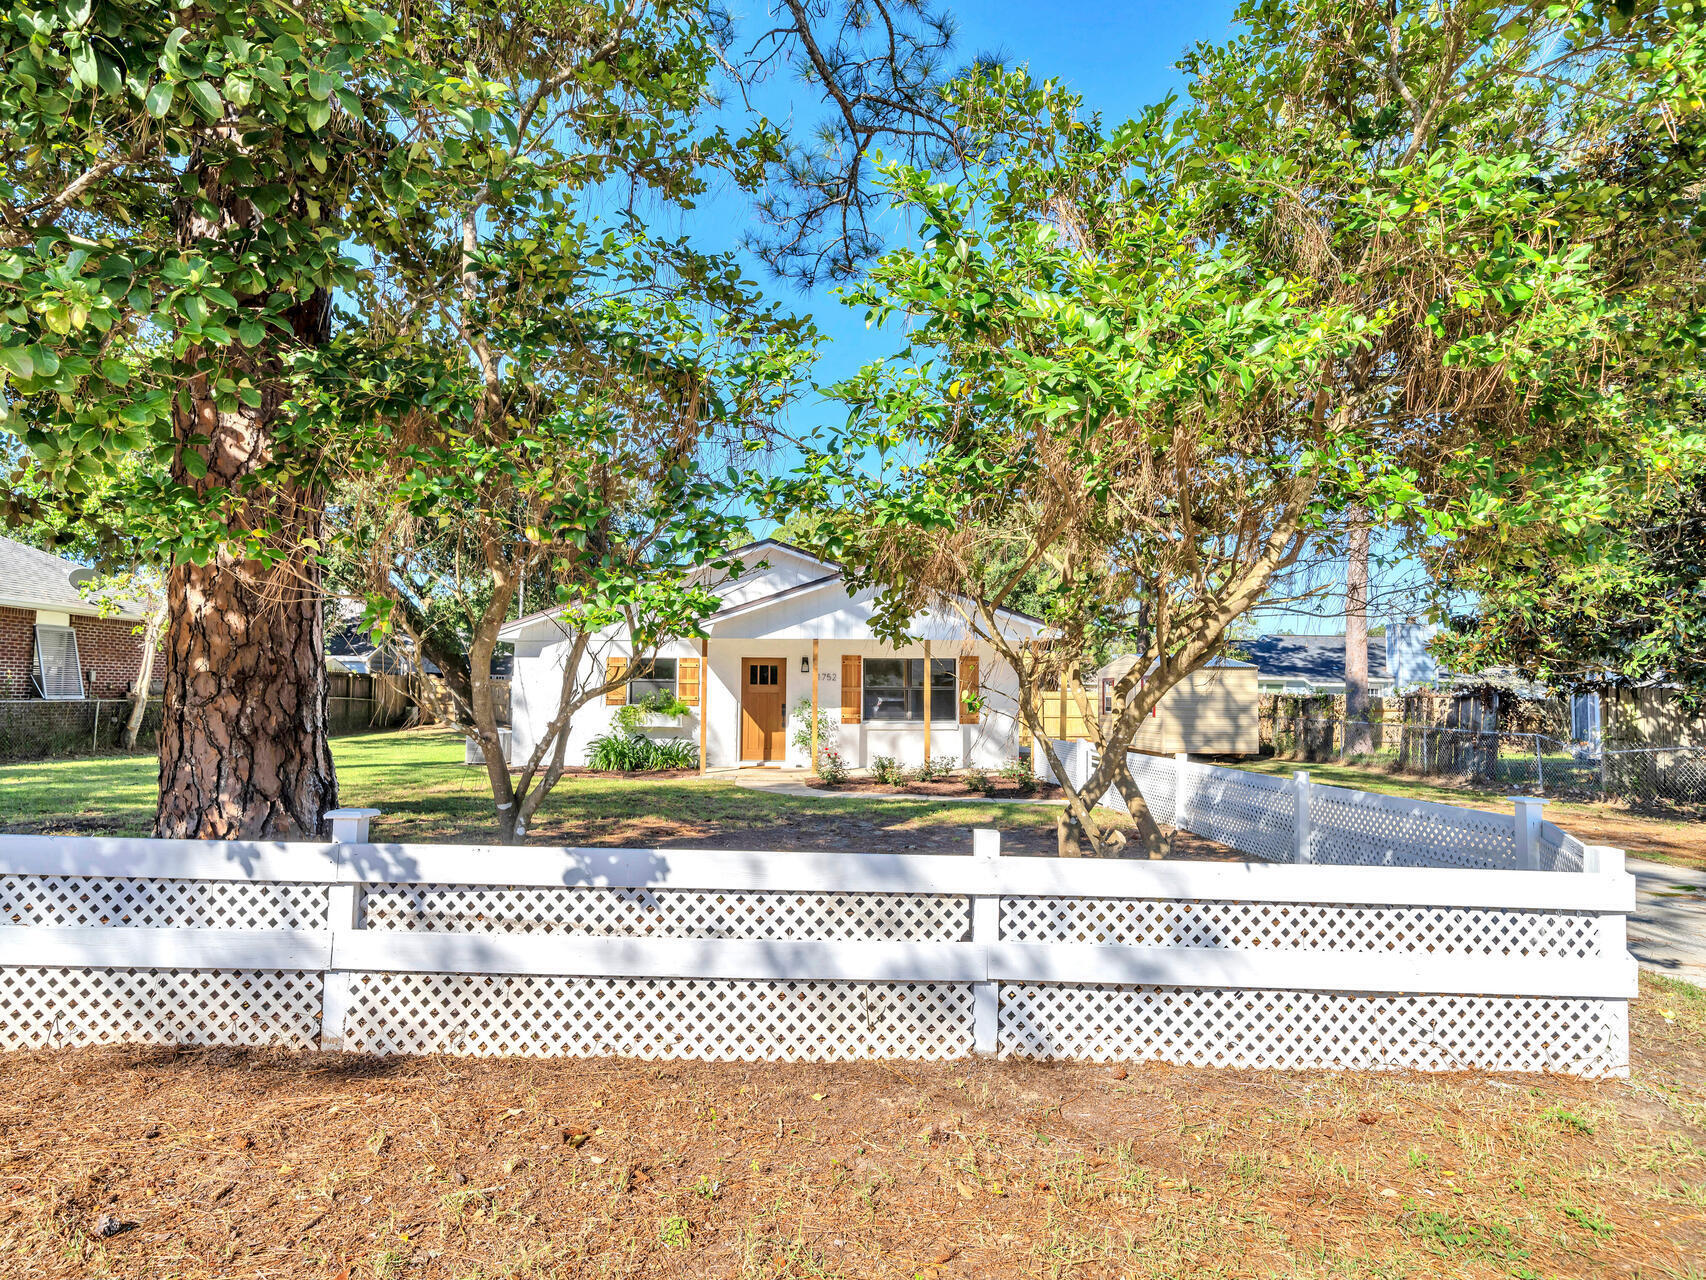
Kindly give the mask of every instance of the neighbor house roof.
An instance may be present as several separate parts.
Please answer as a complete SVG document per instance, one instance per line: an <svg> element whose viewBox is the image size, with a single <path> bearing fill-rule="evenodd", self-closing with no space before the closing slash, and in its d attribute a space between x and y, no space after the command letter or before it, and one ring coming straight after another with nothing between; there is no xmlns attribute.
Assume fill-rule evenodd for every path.
<svg viewBox="0 0 1706 1280"><path fill-rule="evenodd" d="M1273 634L1239 642L1239 647L1257 667L1261 678L1303 678L1313 683L1345 681L1345 638L1343 634L1329 635ZM1371 680L1388 680L1386 645L1377 639L1368 644L1368 675Z"/></svg>
<svg viewBox="0 0 1706 1280"><path fill-rule="evenodd" d="M93 577L94 571L71 561L5 537L0 537L0 606L96 616L102 612L96 603L80 593L78 584ZM125 602L110 611L115 616L131 620L140 619L144 614L133 605Z"/></svg>

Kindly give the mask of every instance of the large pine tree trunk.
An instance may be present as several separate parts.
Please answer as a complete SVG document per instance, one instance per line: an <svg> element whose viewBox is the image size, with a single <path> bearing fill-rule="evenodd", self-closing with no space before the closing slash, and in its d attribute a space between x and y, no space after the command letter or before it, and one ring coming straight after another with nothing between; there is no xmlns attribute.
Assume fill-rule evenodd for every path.
<svg viewBox="0 0 1706 1280"><path fill-rule="evenodd" d="M156 835L165 838L246 839L312 838L320 834L324 813L337 805L337 786L329 748L321 573L309 549L319 543L321 507L317 494L284 477L251 484L253 473L274 463L283 385L279 338L272 336L252 353L233 347L200 353L235 375L247 374L262 396L257 406L218 407L208 375L198 375L184 387L173 413L177 448L173 478L211 501L235 493L227 524L235 531L270 529L275 561L246 560L224 549L205 564L181 563L170 572ZM203 169L202 200L180 214L186 242L241 235L259 220L253 209L223 193L216 174ZM286 315L297 344L323 345L330 335L330 298L322 290L306 298ZM205 476L185 464L193 456L206 463Z"/></svg>
<svg viewBox="0 0 1706 1280"><path fill-rule="evenodd" d="M169 617L160 744L160 789L155 833L164 838L243 839L310 839L320 834L324 812L337 805L337 787L329 748L320 570L307 553L287 545L282 560L268 565L222 552L204 565L178 564L166 586ZM210 440L208 480L231 486L266 458L269 442L264 401L261 409L219 413L197 387L192 404ZM255 499L295 541L317 534L320 517L304 493L287 490Z"/></svg>

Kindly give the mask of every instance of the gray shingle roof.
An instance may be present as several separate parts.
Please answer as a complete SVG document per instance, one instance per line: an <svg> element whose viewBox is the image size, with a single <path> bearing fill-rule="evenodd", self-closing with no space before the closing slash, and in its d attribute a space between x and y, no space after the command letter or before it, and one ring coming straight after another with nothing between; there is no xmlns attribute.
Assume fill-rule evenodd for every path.
<svg viewBox="0 0 1706 1280"><path fill-rule="evenodd" d="M1261 678L1302 678L1317 682L1324 681L1343 682L1345 673L1343 634L1330 635L1276 634L1239 642L1239 647L1257 667ZM1370 639L1368 647L1368 674L1371 679L1388 679L1386 645L1381 637Z"/></svg>
<svg viewBox="0 0 1706 1280"><path fill-rule="evenodd" d="M5 537L0 537L0 605L86 614L98 612L93 603L78 591L77 582L94 575L92 571L73 562ZM123 607L118 616L131 617L140 616L130 607Z"/></svg>

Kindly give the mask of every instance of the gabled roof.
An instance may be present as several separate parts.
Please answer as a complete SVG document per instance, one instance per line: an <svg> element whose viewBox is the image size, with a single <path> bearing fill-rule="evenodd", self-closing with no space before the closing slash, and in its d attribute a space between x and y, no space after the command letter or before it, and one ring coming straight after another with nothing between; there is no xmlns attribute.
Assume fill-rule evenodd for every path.
<svg viewBox="0 0 1706 1280"><path fill-rule="evenodd" d="M840 564L822 559L794 545L778 539L770 538L746 544L734 550L733 555L744 557L772 546L824 568L827 572L818 577L780 589L774 592L729 606L711 615L707 621L725 620L759 610L793 598L833 587L843 579L844 571ZM500 639L513 640L530 623L555 619L561 609L554 608L533 613L504 624L499 633ZM1043 625L1041 620L1017 610L1002 608L998 613L1039 627Z"/></svg>
<svg viewBox="0 0 1706 1280"><path fill-rule="evenodd" d="M1345 678L1345 636L1341 634L1331 635L1276 634L1240 641L1239 647L1255 665L1263 678L1298 678L1316 682L1342 682ZM1383 680L1389 678L1385 644L1375 640L1368 645L1368 674L1370 679Z"/></svg>
<svg viewBox="0 0 1706 1280"><path fill-rule="evenodd" d="M74 562L5 537L0 537L0 606L96 616L101 613L95 602L79 593L78 584L93 577L93 571ZM115 616L129 620L141 619L143 613L130 603L123 603L110 612Z"/></svg>

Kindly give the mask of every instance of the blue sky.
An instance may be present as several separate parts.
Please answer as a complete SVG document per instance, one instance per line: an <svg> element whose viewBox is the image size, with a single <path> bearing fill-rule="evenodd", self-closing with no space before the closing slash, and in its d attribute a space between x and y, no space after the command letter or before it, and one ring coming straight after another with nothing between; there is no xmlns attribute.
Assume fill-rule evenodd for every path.
<svg viewBox="0 0 1706 1280"><path fill-rule="evenodd" d="M1235 5L1224 0L1206 0L1194 4L1163 0L1133 5L1081 6L1003 3L949 4L959 31L950 66L991 54L1010 66L1026 66L1034 77L1059 79L1084 96L1086 108L1114 122L1128 117L1186 84L1174 65L1185 50L1200 41L1218 42L1229 36ZM867 331L862 312L843 304L826 285L807 291L777 280L768 286L775 297L799 313L809 313L826 338L815 378L827 386L895 347L895 333ZM737 191L704 202L684 228L707 247L725 247L750 218L750 205ZM761 108L780 117L793 105L797 121L816 121L824 113L808 87L777 78L762 88ZM842 415L840 408L809 397L787 417L790 431L803 431L821 423L838 424ZM754 261L748 264L756 279L768 279L763 266Z"/></svg>
<svg viewBox="0 0 1706 1280"><path fill-rule="evenodd" d="M1026 66L1034 77L1059 79L1083 96L1085 108L1112 123L1128 118L1171 93L1183 93L1187 83L1174 64L1196 42L1220 43L1232 35L1235 4L1227 0L1152 0L1148 3L1103 7L1002 3L968 3L950 7L959 25L950 66L991 54L1008 66ZM761 263L749 259L748 270L783 304L812 318L825 337L814 381L827 386L898 346L896 332L867 330L862 312L840 302L828 284L807 290L771 278ZM749 198L732 189L707 198L679 227L707 249L728 249L753 217ZM779 76L757 90L755 104L780 122L792 112L796 125L820 120L824 109L808 87ZM1259 613L1252 619L1259 631L1340 632L1342 595L1328 594L1307 617L1294 613ZM811 394L795 405L783 424L791 434L803 434L817 426L839 426L844 412L839 405ZM1374 565L1374 624L1393 609L1389 602L1414 569L1399 557L1399 564ZM780 470L791 465L791 451L783 451L771 463ZM771 526L758 521L754 531L762 536ZM894 234L906 235L897 221Z"/></svg>

